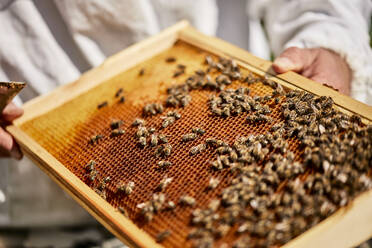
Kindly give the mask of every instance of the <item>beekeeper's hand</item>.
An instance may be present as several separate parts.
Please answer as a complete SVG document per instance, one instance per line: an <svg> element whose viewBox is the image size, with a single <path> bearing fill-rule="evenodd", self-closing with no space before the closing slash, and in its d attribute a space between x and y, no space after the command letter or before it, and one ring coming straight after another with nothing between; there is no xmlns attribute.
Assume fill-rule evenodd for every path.
<svg viewBox="0 0 372 248"><path fill-rule="evenodd" d="M20 150L18 145L15 141L13 137L7 132L5 131L4 127L0 127L0 157L11 157L20 160L23 156ZM23 114L23 109L22 109L18 107L13 103L9 103L4 109L1 114L1 122L4 123L10 123L15 119Z"/></svg>
<svg viewBox="0 0 372 248"><path fill-rule="evenodd" d="M338 90L342 93L348 95L350 94L350 86L352 75L351 71L346 61L337 54L327 49L319 48L304 49L295 47L290 47L283 52L280 56L276 58L273 64L274 70L278 73L283 73L289 71L297 72L306 77L320 83L329 85Z"/></svg>

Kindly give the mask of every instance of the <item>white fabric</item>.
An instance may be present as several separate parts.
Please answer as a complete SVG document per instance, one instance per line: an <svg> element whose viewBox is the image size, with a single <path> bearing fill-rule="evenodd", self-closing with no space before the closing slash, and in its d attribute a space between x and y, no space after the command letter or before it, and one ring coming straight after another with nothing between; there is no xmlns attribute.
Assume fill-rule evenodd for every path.
<svg viewBox="0 0 372 248"><path fill-rule="evenodd" d="M44 0L18 0L14 1L4 0L0 3L0 31L3 35L0 41L0 80L18 80L28 82L28 86L21 94L19 99L24 101L48 92L57 86L75 80L84 69L99 65L105 58L146 37L152 35L182 19L187 19L197 28L203 32L211 35L215 34L217 27L218 10L214 0L131 0L122 1L106 0L60 0L52 2ZM353 71L352 97L372 104L371 59L371 50L368 46L368 22L371 12L371 2L367 0L295 0L250 0L237 7L236 11L246 10L250 19L249 23L237 23L236 28L243 29L250 28L249 47L251 52L267 59L270 55L269 46L276 56L288 46L313 47L322 46L336 51L346 59ZM0 189L5 197L5 201L0 203L0 226L34 226L88 223L92 221L86 212L64 194L62 190L28 160L19 161L1 160L0 169ZM261 19L265 20L265 25L269 39L267 40L260 24ZM233 11L229 18L234 18Z"/></svg>
<svg viewBox="0 0 372 248"><path fill-rule="evenodd" d="M372 106L372 52L369 42L370 38L368 33L372 9L372 1L368 0L298 0L294 1L286 0L265 1L255 0L250 3L261 10L258 12L264 20L271 47L275 55L279 55L284 49L293 46L304 48L322 47L332 50L342 56L347 62L353 73L353 77L351 87L351 96ZM254 8L248 9L253 12Z"/></svg>

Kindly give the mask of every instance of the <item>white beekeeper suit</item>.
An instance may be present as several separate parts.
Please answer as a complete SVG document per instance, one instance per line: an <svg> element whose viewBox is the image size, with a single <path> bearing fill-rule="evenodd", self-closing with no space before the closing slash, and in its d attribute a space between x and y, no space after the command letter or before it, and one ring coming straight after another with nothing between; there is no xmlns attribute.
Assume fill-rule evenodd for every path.
<svg viewBox="0 0 372 248"><path fill-rule="evenodd" d="M0 8L0 81L15 80L28 82L28 86L20 95L19 101L25 101L50 91L60 85L77 79L83 71L102 63L105 58L136 42L156 33L182 19L187 19L202 32L212 35L216 33L218 18L217 6L215 0L149 0L103 1L63 0L59 1L1 0ZM242 30L249 30L248 47L251 52L268 60L271 51L278 56L286 47L293 46L308 48L321 47L331 49L345 58L353 72L352 89L352 97L372 105L372 55L367 32L372 8L370 0L250 0L246 5L249 23L237 23L234 28ZM24 159L20 162L2 159L0 167L0 226L37 226L82 224L90 221L88 214L68 197L29 160ZM264 20L268 41L260 24L260 20ZM229 17L234 19L234 13Z"/></svg>

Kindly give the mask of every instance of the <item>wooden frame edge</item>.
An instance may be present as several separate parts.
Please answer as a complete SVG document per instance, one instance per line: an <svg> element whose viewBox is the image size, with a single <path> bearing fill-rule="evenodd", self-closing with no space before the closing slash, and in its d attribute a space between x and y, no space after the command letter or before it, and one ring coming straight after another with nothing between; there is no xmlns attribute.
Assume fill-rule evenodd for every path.
<svg viewBox="0 0 372 248"><path fill-rule="evenodd" d="M148 234L139 228L129 219L119 212L97 194L88 186L65 167L42 147L19 128L13 125L6 128L8 132L12 134L20 146L24 154L25 154L43 171L76 201L103 225L123 242L131 247L148 247L161 248L162 246L155 242L155 240ZM114 223L114 225L109 225L109 223Z"/></svg>
<svg viewBox="0 0 372 248"><path fill-rule="evenodd" d="M176 24L164 30L157 34L132 45L120 52L106 59L101 65L82 74L80 78L74 82L68 83L57 88L48 94L37 97L27 102L23 105L24 115L14 121L14 125L19 125L51 110L57 107L97 86L104 81L109 79L116 75L122 71L130 68L170 47L178 40L179 32L189 26L188 21L181 21ZM121 61L124 63L117 63ZM156 46L151 45L156 44Z"/></svg>

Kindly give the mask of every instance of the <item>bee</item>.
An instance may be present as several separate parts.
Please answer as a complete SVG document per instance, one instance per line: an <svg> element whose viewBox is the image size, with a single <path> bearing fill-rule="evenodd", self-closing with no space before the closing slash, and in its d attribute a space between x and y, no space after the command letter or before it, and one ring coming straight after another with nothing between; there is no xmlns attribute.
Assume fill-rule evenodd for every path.
<svg viewBox="0 0 372 248"><path fill-rule="evenodd" d="M138 118L136 118L132 124L132 126L144 126L146 124L145 120Z"/></svg>
<svg viewBox="0 0 372 248"><path fill-rule="evenodd" d="M97 171L95 170L91 170L89 174L89 179L92 181L94 181L97 175Z"/></svg>
<svg viewBox="0 0 372 248"><path fill-rule="evenodd" d="M158 136L159 140L163 143L168 143L168 139L166 135L162 134L159 134Z"/></svg>
<svg viewBox="0 0 372 248"><path fill-rule="evenodd" d="M206 146L203 142L202 144L200 144L191 148L190 150L190 154L193 155L199 154L200 153L206 150Z"/></svg>
<svg viewBox="0 0 372 248"><path fill-rule="evenodd" d="M217 139L213 138L207 138L206 137L205 142L208 146L216 146L217 144Z"/></svg>
<svg viewBox="0 0 372 248"><path fill-rule="evenodd" d="M216 178L211 177L208 184L208 189L215 189L217 187L220 182L220 180Z"/></svg>
<svg viewBox="0 0 372 248"><path fill-rule="evenodd" d="M165 117L162 123L162 127L165 128L174 123L175 119L175 117Z"/></svg>
<svg viewBox="0 0 372 248"><path fill-rule="evenodd" d="M222 224L218 226L214 231L214 232L217 237L223 237L227 234L231 227L229 226L231 225L226 224Z"/></svg>
<svg viewBox="0 0 372 248"><path fill-rule="evenodd" d="M124 103L125 101L125 97L123 96L122 95L119 99L119 103Z"/></svg>
<svg viewBox="0 0 372 248"><path fill-rule="evenodd" d="M166 60L167 63L172 63L176 61L176 58L174 57L170 57L166 58Z"/></svg>
<svg viewBox="0 0 372 248"><path fill-rule="evenodd" d="M120 213L121 213L126 217L128 217L128 213L126 211L123 207L120 206L117 208Z"/></svg>
<svg viewBox="0 0 372 248"><path fill-rule="evenodd" d="M158 233L156 237L156 242L160 243L162 242L171 235L171 231L169 230L165 230L165 231Z"/></svg>
<svg viewBox="0 0 372 248"><path fill-rule="evenodd" d="M179 201L180 204L188 206L194 206L196 203L195 197L194 199L193 197L186 195L185 195L181 197Z"/></svg>
<svg viewBox="0 0 372 248"><path fill-rule="evenodd" d="M144 147L148 144L147 143L146 137L142 137L144 136L140 137L139 138L138 143L143 147Z"/></svg>
<svg viewBox="0 0 372 248"><path fill-rule="evenodd" d="M103 102L97 105L97 108L100 109L108 105L108 102L106 101Z"/></svg>
<svg viewBox="0 0 372 248"><path fill-rule="evenodd" d="M202 77L206 75L206 74L203 70L199 69L200 70L196 70L195 73L197 75Z"/></svg>
<svg viewBox="0 0 372 248"><path fill-rule="evenodd" d="M146 127L142 126L139 126L137 130L136 135L138 138L142 137L146 137L150 134L149 133Z"/></svg>
<svg viewBox="0 0 372 248"><path fill-rule="evenodd" d="M170 156L170 155L172 151L172 146L170 144L167 144L163 145L163 153L164 157L166 157Z"/></svg>
<svg viewBox="0 0 372 248"><path fill-rule="evenodd" d="M163 190L172 182L173 178L170 178L166 177L162 179L157 187L157 189L161 191Z"/></svg>
<svg viewBox="0 0 372 248"><path fill-rule="evenodd" d="M116 91L115 96L115 97L119 97L122 93L123 92L123 88L120 88Z"/></svg>
<svg viewBox="0 0 372 248"><path fill-rule="evenodd" d="M166 209L171 210L175 209L176 208L176 204L172 201L168 201L166 208Z"/></svg>
<svg viewBox="0 0 372 248"><path fill-rule="evenodd" d="M96 162L93 160L91 160L87 165L86 163L85 168L89 171L91 171L95 169Z"/></svg>
<svg viewBox="0 0 372 248"><path fill-rule="evenodd" d="M141 76L143 76L145 73L145 68L141 68L138 75Z"/></svg>
<svg viewBox="0 0 372 248"><path fill-rule="evenodd" d="M89 143L93 145L93 144L98 143L98 141L102 139L103 137L103 135L97 134L99 135L92 136L89 141Z"/></svg>
<svg viewBox="0 0 372 248"><path fill-rule="evenodd" d="M185 107L189 104L191 100L191 96L189 95L185 95L181 97L180 102L181 107Z"/></svg>
<svg viewBox="0 0 372 248"><path fill-rule="evenodd" d="M152 134L156 132L156 129L154 127L150 127L148 130L149 133Z"/></svg>
<svg viewBox="0 0 372 248"><path fill-rule="evenodd" d="M123 192L127 195L130 195L132 193L135 186L135 183L132 181L130 181L126 184L120 184L117 186L117 190L121 192Z"/></svg>
<svg viewBox="0 0 372 248"><path fill-rule="evenodd" d="M179 76L183 74L184 74L184 70L179 69L175 71L173 75L174 78Z"/></svg>
<svg viewBox="0 0 372 248"><path fill-rule="evenodd" d="M186 68L186 66L182 64L178 64L177 67L177 68L181 70L185 70Z"/></svg>
<svg viewBox="0 0 372 248"><path fill-rule="evenodd" d="M156 134L152 134L150 140L151 147L152 146L157 146L158 144L158 136Z"/></svg>
<svg viewBox="0 0 372 248"><path fill-rule="evenodd" d="M168 96L166 100L166 105L171 107L175 107L179 105L179 100L177 100L174 96L170 95L172 96Z"/></svg>
<svg viewBox="0 0 372 248"><path fill-rule="evenodd" d="M159 161L158 163L158 167L162 169L162 168L166 168L172 165L173 164L169 161Z"/></svg>
<svg viewBox="0 0 372 248"><path fill-rule="evenodd" d="M205 134L205 130L200 128L192 128L192 132L199 135L204 135Z"/></svg>
<svg viewBox="0 0 372 248"><path fill-rule="evenodd" d="M184 135L183 134L182 139L185 143L186 142L194 140L197 138L197 134L195 133L189 133Z"/></svg>
<svg viewBox="0 0 372 248"><path fill-rule="evenodd" d="M217 160L213 161L210 162L212 168L216 170L221 170L223 169L223 165L221 160L218 158Z"/></svg>
<svg viewBox="0 0 372 248"><path fill-rule="evenodd" d="M121 126L123 125L123 121L121 120L113 120L110 125L111 129L117 129Z"/></svg>
<svg viewBox="0 0 372 248"><path fill-rule="evenodd" d="M205 58L205 64L210 66L214 66L214 62L211 56L207 55Z"/></svg>
<svg viewBox="0 0 372 248"><path fill-rule="evenodd" d="M126 132L124 130L120 129L114 129L113 131L112 129L111 135L112 137L116 137L124 134Z"/></svg>
<svg viewBox="0 0 372 248"><path fill-rule="evenodd" d="M181 118L181 114L180 114L176 111L168 111L167 114L168 117L173 117L177 120Z"/></svg>

